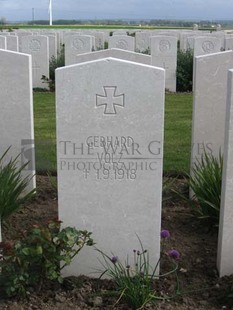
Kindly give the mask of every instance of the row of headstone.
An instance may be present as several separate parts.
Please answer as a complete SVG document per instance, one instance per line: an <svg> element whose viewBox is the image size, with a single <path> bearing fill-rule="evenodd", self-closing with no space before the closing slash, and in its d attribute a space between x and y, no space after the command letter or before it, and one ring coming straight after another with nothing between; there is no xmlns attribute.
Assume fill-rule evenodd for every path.
<svg viewBox="0 0 233 310"><path fill-rule="evenodd" d="M53 56L56 58L58 52L60 51L58 46L63 43L65 44L65 65L75 64L77 55L91 52L102 48L106 39L103 32L89 31L89 35L83 35L81 31L45 32L39 32L45 35L38 35L38 32L16 31L17 36L10 35L0 36L0 46L6 48L12 44L11 48L24 53L30 53L33 57L33 87L39 87L46 88L48 85L41 80L42 75L49 77L49 60ZM134 50L150 52L152 61L151 65L162 67L166 70L166 89L173 92L176 92L176 79L177 39L184 38L180 43L188 41L188 47L194 47L194 56L219 52L222 48L222 40L215 35L211 34L207 37L205 32L205 37L194 37L200 35L200 31L192 31L181 33L177 31L158 31L136 32L135 38L129 35L124 31L117 31L107 38L110 48L119 48L123 50L134 51ZM232 38L228 38L228 49L233 43ZM220 36L223 32L218 32Z"/></svg>
<svg viewBox="0 0 233 310"><path fill-rule="evenodd" d="M182 50L188 48L187 43L187 38L200 37L207 37L207 36L211 38L216 37L221 40L221 48L225 48L224 41L225 38L229 38L231 34L230 32L222 31L213 32L211 33L207 31L193 30L143 30L145 31L137 30L120 30L111 31L109 30L94 30L55 30L51 31L45 30L32 30L28 31L23 30L19 30L12 32L2 32L1 35L7 36L11 36L15 35L19 36L32 35L55 35L58 42L63 44L65 36L74 34L79 35L90 35L95 37L96 44L95 47L96 50L104 48L104 42L109 42L109 40L117 40L111 37L118 36L129 37L130 33L134 35L131 37L131 41L135 38L135 43L134 41L136 51L144 52L150 48L150 37L159 35L164 36L173 36L177 38L180 42L180 46ZM120 44L120 42L117 41L116 44ZM118 48L120 46L112 46ZM124 45L124 42L121 44Z"/></svg>
<svg viewBox="0 0 233 310"><path fill-rule="evenodd" d="M154 264L159 260L161 219L163 145L164 115L165 70L142 63L149 56L141 55L142 62L131 61L108 57L61 68L56 71L57 150L58 176L59 216L65 226L74 226L80 229L92 231L99 248L104 251L115 252L123 261L129 249L140 247L137 235L150 254L150 262ZM24 173L32 178L29 185L29 190L35 186L33 115L32 98L32 66L33 56L4 50L0 50L1 73L4 77L0 91L2 100L1 127L1 151L13 145L8 156L15 156L21 153L22 161L30 160L29 168ZM78 260L74 260L71 266L64 271L67 275L88 274L99 266L97 251L84 249ZM43 47L35 41L31 52L38 51ZM22 41L22 46L28 46L29 36ZM125 58L130 57L125 50Z"/></svg>
<svg viewBox="0 0 233 310"><path fill-rule="evenodd" d="M137 245L136 233L150 253L152 261L157 261L159 254L161 215L164 98L165 82L165 70L150 65L150 56L127 51L114 49L76 56L78 64L58 69L56 74L57 104L57 152L58 174L59 216L65 226L69 225L92 231L101 250L116 253L123 259L130 245L135 249ZM233 50L225 52L195 57L194 72L194 96L192 142L192 164L205 151L217 156L221 148L224 154L224 166L218 253L218 265L220 276L233 274L233 265L232 261L233 245L231 240L232 224L232 207L233 143L232 138L233 70L229 73L227 82L228 69L233 68ZM1 147L3 151L12 146L7 156L16 156L21 153L21 161L30 160L28 170L23 172L32 178L29 185L29 190L35 187L35 173L32 92L32 66L33 56L2 50L0 52L1 72L4 77L0 90L2 101L1 133L2 131ZM88 274L91 268L97 268L97 255L90 250L85 250L81 255L65 272L67 275ZM35 42L30 51L39 51L42 46ZM22 39L22 46L28 46L30 35ZM165 41L162 49L168 49ZM44 43L48 40L45 36Z"/></svg>
<svg viewBox="0 0 233 310"><path fill-rule="evenodd" d="M33 83L33 87L47 88L47 84L41 79L42 75L49 77L49 59L56 54L56 37L52 36L33 35L29 34L20 36L20 52L32 55ZM171 91L176 92L176 69L177 47L177 39L174 37L151 37L151 58L150 65L161 67L166 70L166 88ZM89 53L94 50L95 42L95 36L84 36L78 35L74 34L65 36L65 65L71 65L76 63L77 55L82 54ZM121 49L129 51L128 47L132 45L131 51L135 50L133 42L134 38L127 36L124 37L117 35L110 37L122 43L119 44ZM135 58L139 57L136 52Z"/></svg>
<svg viewBox="0 0 233 310"><path fill-rule="evenodd" d="M105 252L117 253L122 260L129 245L127 240L132 240L132 248L136 243L133 233L137 233L153 254L153 246L148 240L153 228L158 227L160 223L153 224L148 217L157 215L149 206L151 202L159 201L159 217L161 209L161 184L159 181L159 189L152 194L154 188L150 186L153 178L161 181L161 144L162 138L160 130L156 127L154 136L146 137L156 123L161 124L163 104L154 105L155 109L160 106L156 113L152 112L150 98L155 98L152 92L154 82L160 104L164 100L157 87L162 87L164 93L163 74L161 69L126 61L109 58L94 60L102 56L113 56L118 50L100 52L77 56L81 64L57 70L57 133L58 141L57 152L58 156L59 212L64 225L76 225L94 232L99 247ZM224 164L217 264L220 276L233 274L232 256L233 252L232 231L233 169L233 69L228 73L229 68L233 68L233 51L195 57L194 72L194 96L192 142L192 163L205 151L218 156L220 147L224 152ZM87 250L63 272L67 275L89 274L91 268L98 269L97 256L92 250ZM152 116L153 121L141 122L138 115L144 115L140 105L145 99L149 101L143 106ZM142 76L146 77L146 89L140 87ZM82 203L77 209L74 202L80 201L80 194ZM147 231L144 227L145 222L149 223ZM150 148L154 143L160 148ZM125 57L130 57L130 52L126 52ZM146 196L146 201L141 200L142 196ZM147 188L146 195L141 192ZM153 241L158 246L158 239ZM152 256L154 262L158 257ZM67 116L67 105L70 111ZM136 76L131 76L132 70ZM116 227L116 217L119 221ZM154 171L153 166L159 175Z"/></svg>
<svg viewBox="0 0 233 310"><path fill-rule="evenodd" d="M176 74L177 52L177 39L174 37L162 37L158 36L151 38L151 56L147 56L148 61L151 65L164 68L166 71L166 88L174 93L176 90ZM71 35L73 36L67 36L65 43L65 64L68 65L74 64L78 61L83 58L88 59L89 56L92 60L92 57L90 53L93 48L92 40L95 38L88 36ZM122 37L118 35L110 37L113 39L111 42L116 42L115 39L122 43L118 45L118 49L125 51L134 53L134 58L137 59L141 57L145 59L145 55L133 52L134 48L133 38L129 36ZM92 56L98 55L98 51ZM114 44L109 46L110 48L116 44ZM109 53L107 49L105 54ZM131 44L132 48L128 48ZM89 55L85 55L89 52Z"/></svg>

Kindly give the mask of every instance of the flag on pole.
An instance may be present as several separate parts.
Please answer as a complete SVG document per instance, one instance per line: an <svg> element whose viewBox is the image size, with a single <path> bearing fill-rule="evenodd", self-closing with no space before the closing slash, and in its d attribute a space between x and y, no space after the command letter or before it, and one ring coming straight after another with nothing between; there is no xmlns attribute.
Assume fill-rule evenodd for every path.
<svg viewBox="0 0 233 310"><path fill-rule="evenodd" d="M51 0L49 0L49 4L48 13L50 14L52 8L51 7Z"/></svg>
<svg viewBox="0 0 233 310"><path fill-rule="evenodd" d="M48 14L49 12L49 24L52 25L52 0L49 0L49 7L48 12L49 10Z"/></svg>

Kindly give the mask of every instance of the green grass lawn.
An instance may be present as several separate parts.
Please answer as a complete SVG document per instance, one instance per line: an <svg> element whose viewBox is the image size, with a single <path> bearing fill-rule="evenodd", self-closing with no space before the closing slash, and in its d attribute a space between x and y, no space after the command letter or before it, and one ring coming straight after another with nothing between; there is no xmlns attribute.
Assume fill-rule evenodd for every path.
<svg viewBox="0 0 233 310"><path fill-rule="evenodd" d="M184 93L180 93L176 94L166 94L165 115L165 124L164 147L164 172L169 172L173 171L177 173L180 172L189 172L190 159L191 153L191 137L192 115L192 94Z"/></svg>
<svg viewBox="0 0 233 310"><path fill-rule="evenodd" d="M44 172L48 170L56 171L56 132L55 109L55 94L51 93L43 92L45 93L34 92L33 96L34 98L34 116L35 138L35 142L36 164L36 170Z"/></svg>
<svg viewBox="0 0 233 310"><path fill-rule="evenodd" d="M182 94L166 94L165 119L164 164L164 172L173 172L177 173L189 171L190 154L191 146L191 128L192 106L192 94ZM55 112L55 93L44 93L34 92L34 104L35 126L36 163L37 170L38 172L50 170L55 171L56 169L56 135Z"/></svg>

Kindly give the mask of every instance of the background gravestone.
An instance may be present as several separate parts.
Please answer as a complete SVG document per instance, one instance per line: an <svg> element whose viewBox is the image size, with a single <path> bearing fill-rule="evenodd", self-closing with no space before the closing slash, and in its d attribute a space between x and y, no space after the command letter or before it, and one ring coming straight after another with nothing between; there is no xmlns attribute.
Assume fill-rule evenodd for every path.
<svg viewBox="0 0 233 310"><path fill-rule="evenodd" d="M22 52L22 38L25 36L29 36L33 35L33 33L28 31L23 31L24 30L20 31L17 31L16 33L18 37L19 47L19 52Z"/></svg>
<svg viewBox="0 0 233 310"><path fill-rule="evenodd" d="M62 68L56 70L57 126L58 186L59 216L65 226L75 226L79 229L86 229L92 232L98 248L109 254L114 253L124 261L134 248L140 249L136 234L140 237L143 245L150 253L150 262L154 267L160 255L160 242L163 144L165 73L163 69L112 58L107 58ZM73 262L64 272L65 275L87 274L101 268L97 259L98 253L93 249L84 249Z"/></svg>
<svg viewBox="0 0 233 310"><path fill-rule="evenodd" d="M137 52L141 52L145 53L150 54L150 31L145 31L143 32L136 32L135 37L135 51Z"/></svg>
<svg viewBox="0 0 233 310"><path fill-rule="evenodd" d="M52 57L56 59L58 54L57 51L58 50L57 45L57 36L53 35L47 35L49 40L49 60L50 62Z"/></svg>
<svg viewBox="0 0 233 310"><path fill-rule="evenodd" d="M177 41L176 37L168 36L154 36L156 37L151 37L150 46L152 62L153 67L154 66L161 67L165 69L166 81L165 86L169 91L176 92L176 78L177 56Z"/></svg>
<svg viewBox="0 0 233 310"><path fill-rule="evenodd" d="M0 130L1 134L0 147L1 155L10 145L11 147L7 158L18 156L22 151L22 154L19 158L19 165L23 164L30 160L30 163L23 172L23 176L29 175L32 178L29 184L28 189L29 191L35 188L35 178L34 139L33 105L32 98L31 56L10 51L0 50L0 72L4 79L2 79L0 87L1 98L0 103L1 107L0 122Z"/></svg>
<svg viewBox="0 0 233 310"><path fill-rule="evenodd" d="M93 49L97 50L100 50L104 49L105 37L105 33L103 32L97 31L85 30L84 35L89 35L94 37L95 39L95 48Z"/></svg>
<svg viewBox="0 0 233 310"><path fill-rule="evenodd" d="M233 50L233 36L229 35L225 37L225 50Z"/></svg>
<svg viewBox="0 0 233 310"><path fill-rule="evenodd" d="M210 36L205 36L207 37L196 37L194 41L194 56L217 53L221 51L222 43L220 38L218 38Z"/></svg>
<svg viewBox="0 0 233 310"><path fill-rule="evenodd" d="M4 36L0 36L0 49L6 49L7 46L6 41L6 37Z"/></svg>
<svg viewBox="0 0 233 310"><path fill-rule="evenodd" d="M150 65L151 63L151 56L124 50L118 49L113 49L107 49L95 52L77 55L76 58L76 63L80 63L82 62L95 60L108 57L118 58L121 59Z"/></svg>
<svg viewBox="0 0 233 310"><path fill-rule="evenodd" d="M90 52L93 50L95 43L95 39L93 36L81 35L67 35L65 39L65 65L68 65L75 64L76 60L76 55Z"/></svg>
<svg viewBox="0 0 233 310"><path fill-rule="evenodd" d="M232 227L233 209L233 184L232 180L233 176L233 70L229 70L228 75L228 92L226 114L226 123L225 140L223 168L222 186L221 199L220 218L219 227L218 250L218 254L217 263L220 277L233 274L233 246L232 235L233 231Z"/></svg>
<svg viewBox="0 0 233 310"><path fill-rule="evenodd" d="M41 80L42 76L43 75L49 78L49 46L48 37L46 36L39 36L33 35L35 36L23 36L21 39L21 44L22 42L21 48L22 52L32 55L32 64L33 84L33 88L48 88L47 84L45 83Z"/></svg>
<svg viewBox="0 0 233 310"><path fill-rule="evenodd" d="M123 35L113 35L115 36L110 36L108 42L108 46L111 50L111 48L115 48L125 50L134 51L135 49L135 38L131 36Z"/></svg>
<svg viewBox="0 0 233 310"><path fill-rule="evenodd" d="M194 83L192 127L192 147L191 164L198 158L200 159L205 147L206 153L211 153L215 156L219 156L220 148L223 153L225 130L226 101L227 87L227 73L230 68L233 68L233 52L229 51L214 54L195 57L194 64Z"/></svg>
<svg viewBox="0 0 233 310"><path fill-rule="evenodd" d="M18 38L17 36L7 36L6 38L7 50L9 50L13 51L18 52L19 49Z"/></svg>
<svg viewBox="0 0 233 310"><path fill-rule="evenodd" d="M127 31L123 30L119 30L121 29L114 31L113 30L112 36L127 36Z"/></svg>

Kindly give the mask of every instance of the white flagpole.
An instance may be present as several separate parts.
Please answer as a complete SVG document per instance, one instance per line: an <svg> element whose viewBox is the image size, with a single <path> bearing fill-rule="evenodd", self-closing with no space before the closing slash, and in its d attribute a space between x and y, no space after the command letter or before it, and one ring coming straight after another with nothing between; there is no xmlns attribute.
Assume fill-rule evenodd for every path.
<svg viewBox="0 0 233 310"><path fill-rule="evenodd" d="M50 1L49 4L49 23L51 27L52 25L52 0L48 0Z"/></svg>

